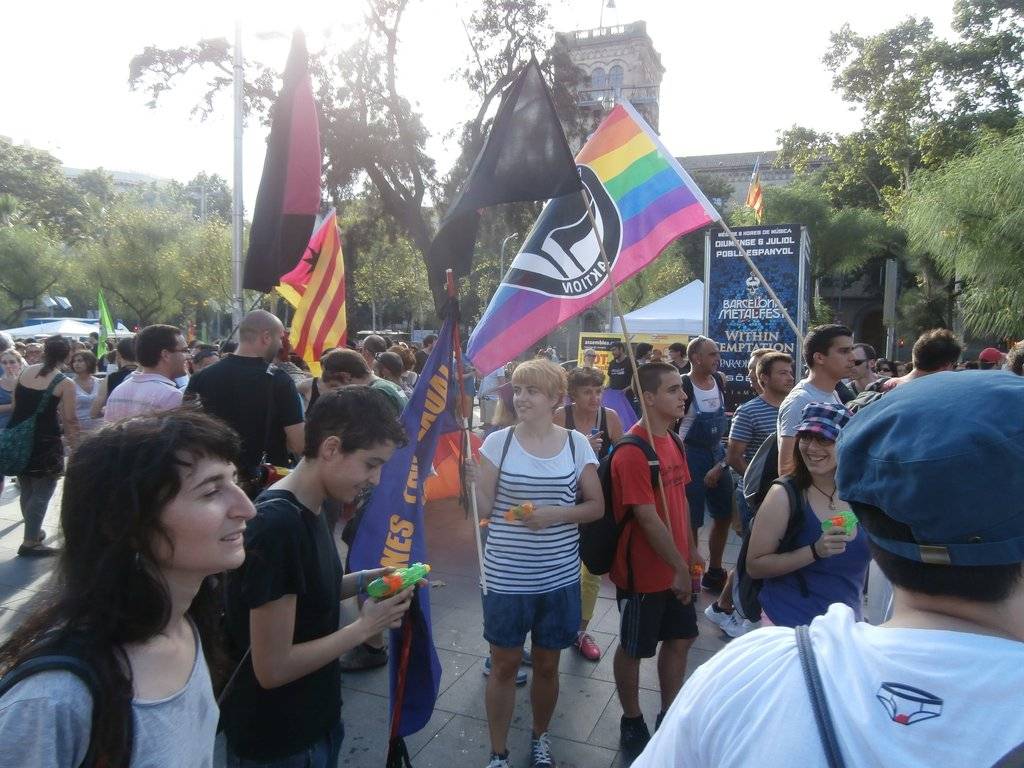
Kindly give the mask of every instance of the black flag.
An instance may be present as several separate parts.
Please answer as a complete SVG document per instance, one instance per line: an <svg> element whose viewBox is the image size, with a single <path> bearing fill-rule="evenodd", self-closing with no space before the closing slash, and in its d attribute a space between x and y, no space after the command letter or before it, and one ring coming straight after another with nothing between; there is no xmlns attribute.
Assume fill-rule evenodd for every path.
<svg viewBox="0 0 1024 768"><path fill-rule="evenodd" d="M531 58L505 92L484 145L474 162L468 178L442 221L440 228L430 247L427 260L430 282L436 296L444 296L445 271L450 268L458 278L470 272L479 223L479 209L504 203L544 200L568 194L582 189L576 166L556 113L549 90L535 58Z"/></svg>
<svg viewBox="0 0 1024 768"><path fill-rule="evenodd" d="M272 113L271 129L263 171L255 205L244 271L243 287L267 293L278 284L279 278L294 269L307 247L319 208L322 158L319 137L318 116L310 81L307 50L302 32L296 30L283 77L283 86Z"/></svg>

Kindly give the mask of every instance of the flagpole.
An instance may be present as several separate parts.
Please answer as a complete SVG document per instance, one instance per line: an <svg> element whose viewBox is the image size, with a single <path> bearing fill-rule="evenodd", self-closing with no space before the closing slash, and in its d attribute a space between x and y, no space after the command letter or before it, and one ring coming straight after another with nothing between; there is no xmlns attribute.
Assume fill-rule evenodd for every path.
<svg viewBox="0 0 1024 768"><path fill-rule="evenodd" d="M458 380L459 400L458 408L461 419L461 430L463 438L463 459L472 456L472 446L469 427L468 418L464 411L465 389L463 381L464 367L457 317L453 323L453 345L456 362L456 376ZM476 481L474 477L469 483L469 503L472 513L474 524L473 529L478 558L483 596L488 594L487 579L485 574L480 522L476 493ZM446 285L448 297L451 301L456 298L456 290L453 270L449 268L446 272Z"/></svg>
<svg viewBox="0 0 1024 768"><path fill-rule="evenodd" d="M584 184L581 188L581 194L587 214L598 244L600 253L611 288L612 305L620 323L625 340L625 348L632 366L632 381L634 389L641 406L641 422L648 435L648 441L653 449L657 452L650 426L647 408L640 385L637 363L625 320L625 316L618 293L617 287L612 276L611 265L607 255L604 243L591 207L591 198ZM670 536L674 542L670 513L665 490L663 484L659 482L658 486L665 515L665 523Z"/></svg>

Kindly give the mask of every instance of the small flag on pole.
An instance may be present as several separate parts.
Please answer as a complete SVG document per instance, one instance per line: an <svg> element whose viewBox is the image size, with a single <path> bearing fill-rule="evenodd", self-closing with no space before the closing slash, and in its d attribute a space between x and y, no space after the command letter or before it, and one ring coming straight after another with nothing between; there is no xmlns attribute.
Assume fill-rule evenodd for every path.
<svg viewBox="0 0 1024 768"><path fill-rule="evenodd" d="M105 300L102 289L99 289L98 296L99 324L100 325L97 352L97 356L100 357L106 353L106 342L108 337L115 335L115 329L111 314Z"/></svg>
<svg viewBox="0 0 1024 768"><path fill-rule="evenodd" d="M762 187L759 174L759 168L760 156L758 156L752 174L745 203L747 207L754 211L757 224L763 223L765 212L765 205Z"/></svg>
<svg viewBox="0 0 1024 768"><path fill-rule="evenodd" d="M304 255L295 269L282 277L277 289L279 294L295 307L289 340L295 353L310 365L311 371L319 376L319 361L324 352L345 344L347 336L345 270L335 210L331 210L310 240Z"/></svg>

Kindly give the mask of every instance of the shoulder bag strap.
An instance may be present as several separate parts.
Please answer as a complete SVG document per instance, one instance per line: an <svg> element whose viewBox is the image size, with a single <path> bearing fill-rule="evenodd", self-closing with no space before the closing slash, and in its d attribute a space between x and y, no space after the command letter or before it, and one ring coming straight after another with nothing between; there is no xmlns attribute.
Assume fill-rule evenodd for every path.
<svg viewBox="0 0 1024 768"><path fill-rule="evenodd" d="M508 430L506 438L504 442L497 469L494 492L496 497L498 488L500 483L502 468L511 444L514 434L515 425L514 425L507 428Z"/></svg>
<svg viewBox="0 0 1024 768"><path fill-rule="evenodd" d="M575 428L575 422L573 406L571 402L566 404L564 410L565 424L565 428L571 430Z"/></svg>
<svg viewBox="0 0 1024 768"><path fill-rule="evenodd" d="M690 373L682 374L682 384L684 391L687 396L687 400L684 409L684 418L688 413L693 405L694 395L694 387Z"/></svg>
<svg viewBox="0 0 1024 768"><path fill-rule="evenodd" d="M47 407L52 397L53 392L57 384L61 383L66 377L63 373L58 372L47 387L33 416L38 417Z"/></svg>
<svg viewBox="0 0 1024 768"><path fill-rule="evenodd" d="M819 736L829 768L845 768L834 726L828 706L809 632L809 626L804 625L796 627L796 639L799 658L805 682L811 701Z"/></svg>

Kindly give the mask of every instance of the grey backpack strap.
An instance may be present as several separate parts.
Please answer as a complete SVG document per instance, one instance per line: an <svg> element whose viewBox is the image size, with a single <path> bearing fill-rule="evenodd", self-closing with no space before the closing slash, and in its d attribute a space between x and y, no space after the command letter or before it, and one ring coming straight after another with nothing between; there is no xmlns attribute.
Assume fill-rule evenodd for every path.
<svg viewBox="0 0 1024 768"><path fill-rule="evenodd" d="M829 768L845 768L834 726L829 710L809 632L809 627L805 625L796 627L796 638L798 653L807 689L809 693L819 735Z"/></svg>

